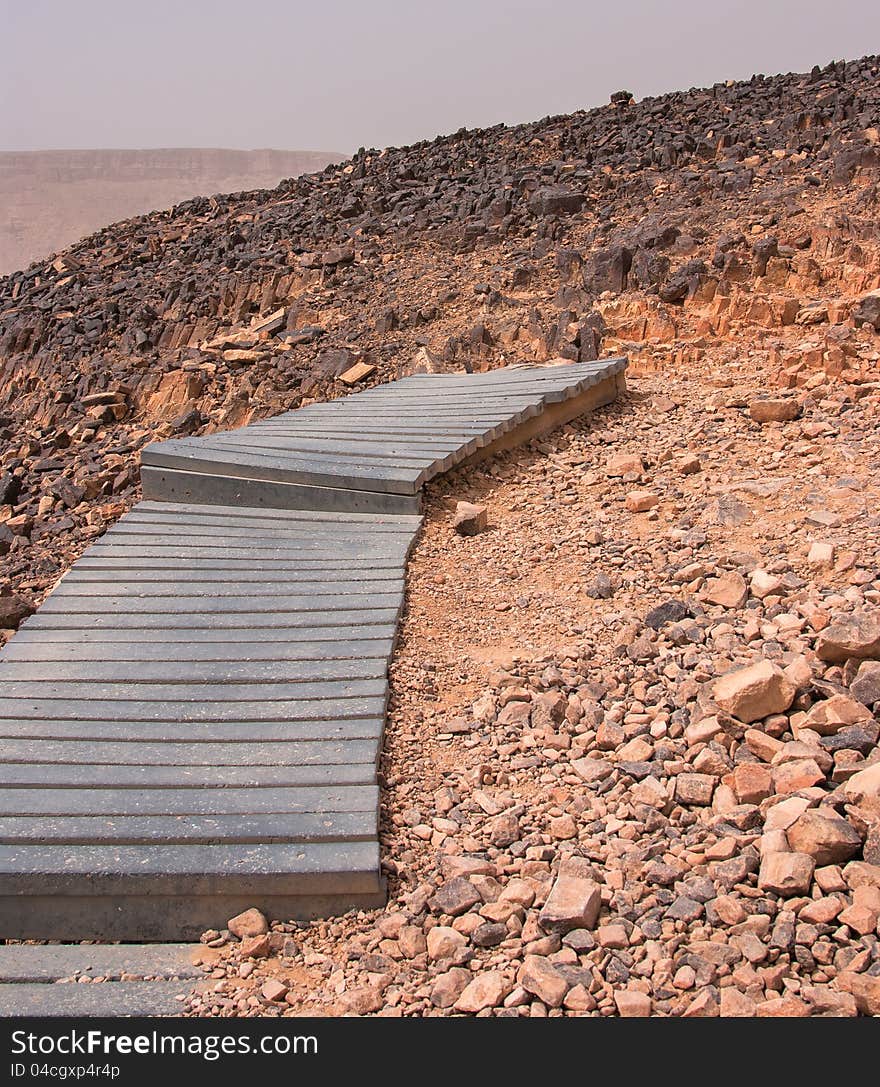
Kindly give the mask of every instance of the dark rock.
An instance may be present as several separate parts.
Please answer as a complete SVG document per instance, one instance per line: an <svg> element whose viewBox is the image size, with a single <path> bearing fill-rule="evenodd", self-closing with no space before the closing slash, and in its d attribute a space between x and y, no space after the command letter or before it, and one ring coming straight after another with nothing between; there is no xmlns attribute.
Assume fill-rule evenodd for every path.
<svg viewBox="0 0 880 1087"><path fill-rule="evenodd" d="M5 474L0 477L0 505L15 504L18 500L21 490L21 482L19 478L11 474Z"/></svg>
<svg viewBox="0 0 880 1087"><path fill-rule="evenodd" d="M864 325L870 326L876 331L880 332L880 291L874 291L864 296L853 308L852 316L857 326Z"/></svg>
<svg viewBox="0 0 880 1087"><path fill-rule="evenodd" d="M579 212L583 206L586 198L584 194L561 186L539 188L532 196L529 201L530 210L536 215L543 216L560 216L573 214Z"/></svg>
<svg viewBox="0 0 880 1087"><path fill-rule="evenodd" d="M0 629L17 629L21 621L33 613L35 609L26 601L16 594L5 594L0 596Z"/></svg>
<svg viewBox="0 0 880 1087"><path fill-rule="evenodd" d="M481 897L472 884L463 877L456 877L441 885L430 900L429 905L434 912L455 916L466 912L481 901Z"/></svg>
<svg viewBox="0 0 880 1087"><path fill-rule="evenodd" d="M692 610L684 602L672 599L661 604L647 613L644 624L654 630L659 630L668 623L677 623L693 616Z"/></svg>
<svg viewBox="0 0 880 1087"><path fill-rule="evenodd" d="M632 252L624 246L613 246L588 255L583 267L583 286L593 296L606 292L619 293L626 289L628 275L632 261Z"/></svg>

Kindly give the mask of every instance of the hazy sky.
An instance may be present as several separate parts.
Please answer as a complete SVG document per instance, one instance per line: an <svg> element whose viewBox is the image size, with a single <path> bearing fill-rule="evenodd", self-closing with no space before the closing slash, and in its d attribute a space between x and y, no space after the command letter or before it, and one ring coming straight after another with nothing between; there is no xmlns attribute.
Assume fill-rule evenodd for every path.
<svg viewBox="0 0 880 1087"><path fill-rule="evenodd" d="M0 0L0 149L190 147L325 149L351 153L359 146L400 145L466 127L525 121L606 103L611 92L625 87L639 97L764 72L795 71L880 50L880 2L873 0L536 0L307 0Z"/></svg>

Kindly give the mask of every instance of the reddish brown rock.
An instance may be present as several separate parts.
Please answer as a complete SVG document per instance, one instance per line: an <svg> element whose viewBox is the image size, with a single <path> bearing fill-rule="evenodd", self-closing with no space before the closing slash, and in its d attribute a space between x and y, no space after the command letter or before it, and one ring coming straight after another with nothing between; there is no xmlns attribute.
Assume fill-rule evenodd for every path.
<svg viewBox="0 0 880 1087"><path fill-rule="evenodd" d="M230 932L241 939L263 935L269 931L269 926L266 918L257 908L252 908L232 918L226 923Z"/></svg>
<svg viewBox="0 0 880 1087"><path fill-rule="evenodd" d="M794 685L777 665L765 660L744 668L738 669L723 676L714 683L713 696L716 703L724 710L740 720L749 723L786 710L791 706L797 691Z"/></svg>
<svg viewBox="0 0 880 1087"><path fill-rule="evenodd" d="M762 423L791 421L798 418L801 410L799 402L792 398L759 398L750 402L749 411L752 419L757 422Z"/></svg>
<svg viewBox="0 0 880 1087"><path fill-rule="evenodd" d="M763 890L772 892L784 897L808 894L815 866L814 859L806 854L794 852L784 853L769 853L762 861L758 878L758 886Z"/></svg>
<svg viewBox="0 0 880 1087"><path fill-rule="evenodd" d="M822 808L806 810L787 830L788 841L794 851L809 855L818 866L843 863L855 856L861 847L862 839L849 822L830 810Z"/></svg>
<svg viewBox="0 0 880 1087"><path fill-rule="evenodd" d="M838 616L819 635L816 645L816 652L820 659L831 662L843 662L850 658L865 659L880 659L880 609L865 609L851 614Z"/></svg>

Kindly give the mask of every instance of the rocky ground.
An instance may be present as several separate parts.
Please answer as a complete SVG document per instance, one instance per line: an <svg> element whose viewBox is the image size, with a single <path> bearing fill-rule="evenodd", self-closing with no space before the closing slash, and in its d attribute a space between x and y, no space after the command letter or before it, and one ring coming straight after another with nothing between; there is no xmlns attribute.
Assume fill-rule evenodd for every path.
<svg viewBox="0 0 880 1087"><path fill-rule="evenodd" d="M152 439L224 428L416 370L447 371L625 353L631 359L629 396L593 417L430 487L424 532L413 558L383 763L383 849L390 888L387 909L308 925L272 925L252 915L204 938L209 991L192 1000L191 1015L851 1015L880 1013L880 799L877 714L880 709L880 375L880 160L878 59L633 102L623 93L603 109L374 153L269 191L194 202L104 231L57 258L0 281L0 640L10 635L72 561L138 497L138 451ZM488 528L466 537L452 527L458 499L487 507Z"/></svg>
<svg viewBox="0 0 880 1087"><path fill-rule="evenodd" d="M387 909L314 923L265 925L257 914L232 925L242 934L206 933L205 967L212 985L191 1004L197 1015L480 1015L851 1016L880 1013L880 755L877 747L880 698L880 493L877 389L857 399L839 382L817 384L808 395L762 399L769 376L760 364L712 357L688 374L635 378L626 399L525 448L434 485L422 538L411 563L408 611L393 674L393 698L384 757L383 847L390 891ZM487 506L489 527L475 536L458 536L451 523L457 498ZM770 402L788 420L763 422Z"/></svg>

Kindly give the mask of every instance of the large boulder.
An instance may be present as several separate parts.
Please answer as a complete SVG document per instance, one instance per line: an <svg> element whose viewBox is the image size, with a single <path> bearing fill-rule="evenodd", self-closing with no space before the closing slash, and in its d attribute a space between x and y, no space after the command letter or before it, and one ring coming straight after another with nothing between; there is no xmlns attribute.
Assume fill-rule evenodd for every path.
<svg viewBox="0 0 880 1087"><path fill-rule="evenodd" d="M618 294L627 288L628 276L632 262L632 251L624 246L613 246L597 251L589 255L583 266L583 287L594 296L607 291Z"/></svg>
<svg viewBox="0 0 880 1087"><path fill-rule="evenodd" d="M787 837L793 851L811 856L818 866L841 864L851 859L860 849L862 842L861 837L848 821L832 811L825 809L808 809L788 828Z"/></svg>
<svg viewBox="0 0 880 1087"><path fill-rule="evenodd" d="M820 659L832 663L841 663L851 658L862 659L880 659L880 609L864 609L863 610L837 616L832 623L819 634L816 646L816 652Z"/></svg>
<svg viewBox="0 0 880 1087"><path fill-rule="evenodd" d="M719 678L714 685L713 698L719 707L737 719L749 723L788 710L797 694L796 687L780 667L769 661L763 660L753 665L738 669Z"/></svg>
<svg viewBox="0 0 880 1087"><path fill-rule="evenodd" d="M857 326L866 325L873 327L875 331L880 332L880 291L872 291L866 295L853 307L852 316Z"/></svg>

